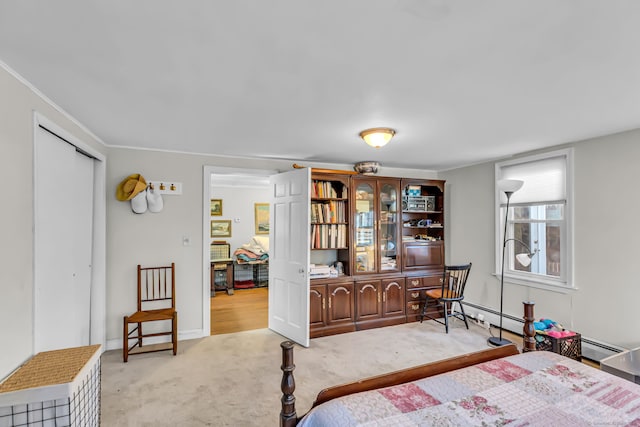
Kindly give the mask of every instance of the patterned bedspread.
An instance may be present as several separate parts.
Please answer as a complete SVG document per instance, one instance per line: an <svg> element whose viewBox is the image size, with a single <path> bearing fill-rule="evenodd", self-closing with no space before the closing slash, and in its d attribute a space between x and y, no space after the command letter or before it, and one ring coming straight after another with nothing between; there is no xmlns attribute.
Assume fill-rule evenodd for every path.
<svg viewBox="0 0 640 427"><path fill-rule="evenodd" d="M551 426L640 426L640 386L607 373L551 352L528 352L400 385L347 396L327 402L313 409L298 424L302 427L355 426Z"/></svg>

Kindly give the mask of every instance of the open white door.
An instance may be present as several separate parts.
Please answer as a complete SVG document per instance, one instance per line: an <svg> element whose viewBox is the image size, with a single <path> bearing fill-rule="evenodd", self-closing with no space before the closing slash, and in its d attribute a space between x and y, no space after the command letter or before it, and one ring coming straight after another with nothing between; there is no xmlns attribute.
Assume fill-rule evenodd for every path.
<svg viewBox="0 0 640 427"><path fill-rule="evenodd" d="M306 168L275 175L270 178L271 189L269 271L269 328L304 347L309 347L309 281L308 270L310 253L309 232L310 169Z"/></svg>

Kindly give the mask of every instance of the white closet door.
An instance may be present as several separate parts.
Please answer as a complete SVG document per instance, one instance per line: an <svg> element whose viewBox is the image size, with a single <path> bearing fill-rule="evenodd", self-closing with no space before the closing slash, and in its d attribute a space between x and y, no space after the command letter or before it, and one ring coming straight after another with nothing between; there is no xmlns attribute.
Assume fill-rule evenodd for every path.
<svg viewBox="0 0 640 427"><path fill-rule="evenodd" d="M73 146L38 127L36 131L35 146L34 281L34 353L89 344L92 229L93 207L93 160L77 152Z"/></svg>
<svg viewBox="0 0 640 427"><path fill-rule="evenodd" d="M91 309L91 276L93 229L93 201L94 179L94 160L76 151L75 162L74 187L77 191L74 198L74 209L70 216L73 241L73 260L71 261L74 266L73 281L73 292L76 297L73 301L74 311L74 327L73 332L76 336L71 338L80 345L90 345Z"/></svg>

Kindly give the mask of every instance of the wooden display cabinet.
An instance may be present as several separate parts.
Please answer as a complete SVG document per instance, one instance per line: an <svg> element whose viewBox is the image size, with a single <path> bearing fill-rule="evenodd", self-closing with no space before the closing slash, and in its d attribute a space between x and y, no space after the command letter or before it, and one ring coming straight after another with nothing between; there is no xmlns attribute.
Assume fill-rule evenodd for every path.
<svg viewBox="0 0 640 427"><path fill-rule="evenodd" d="M310 286L310 337L316 337L392 325L417 320L421 313L427 290L439 287L444 261L444 181L394 178L312 171L310 234L311 238L310 263L324 265L339 261L343 264L343 275L331 278L312 278ZM443 313L434 306L428 311L433 317Z"/></svg>

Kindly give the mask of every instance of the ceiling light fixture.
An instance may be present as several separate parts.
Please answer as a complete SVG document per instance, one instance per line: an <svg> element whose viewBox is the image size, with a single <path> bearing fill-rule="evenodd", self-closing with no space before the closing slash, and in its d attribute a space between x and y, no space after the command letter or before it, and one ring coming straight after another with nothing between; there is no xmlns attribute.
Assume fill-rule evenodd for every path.
<svg viewBox="0 0 640 427"><path fill-rule="evenodd" d="M359 135L367 144L375 148L379 148L387 144L395 134L395 130L388 128L372 128L361 131Z"/></svg>

